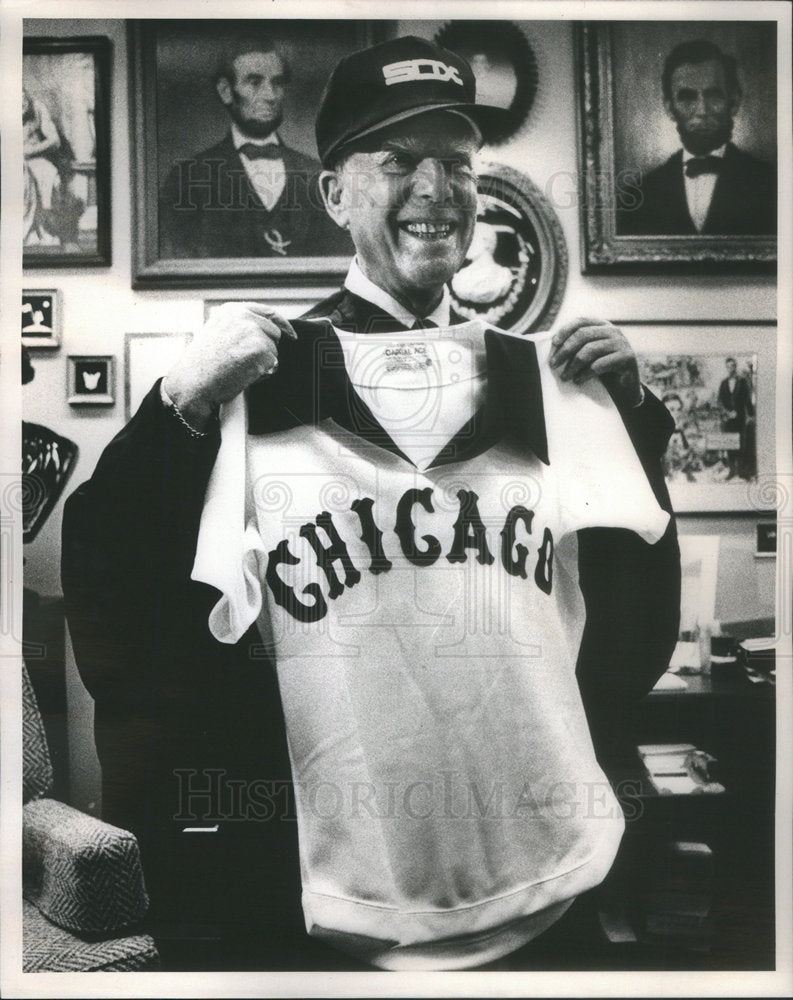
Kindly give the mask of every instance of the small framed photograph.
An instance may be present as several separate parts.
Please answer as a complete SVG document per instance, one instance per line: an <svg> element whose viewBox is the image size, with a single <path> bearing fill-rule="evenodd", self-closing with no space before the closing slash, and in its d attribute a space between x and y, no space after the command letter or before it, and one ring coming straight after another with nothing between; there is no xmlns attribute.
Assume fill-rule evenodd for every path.
<svg viewBox="0 0 793 1000"><path fill-rule="evenodd" d="M683 321L656 323L618 323L637 354L642 383L662 401L675 422L662 463L673 507L679 513L772 511L775 493L769 486L775 475L775 326L761 323L698 323Z"/></svg>
<svg viewBox="0 0 793 1000"><path fill-rule="evenodd" d="M93 405L112 406L115 402L115 358L111 356L85 356L69 355L67 359L68 365L68 401L70 405Z"/></svg>
<svg viewBox="0 0 793 1000"><path fill-rule="evenodd" d="M109 266L111 262L110 191L109 89L111 43L107 37L93 36L78 38L25 37L23 45L23 93L22 97L24 189L23 258L25 268Z"/></svg>
<svg viewBox="0 0 793 1000"><path fill-rule="evenodd" d="M683 272L774 271L777 254L777 114L776 22L772 21L632 21L584 23L578 30L578 52L580 119L582 267L584 271ZM695 105L699 99L714 101L714 111L703 120Z"/></svg>
<svg viewBox="0 0 793 1000"><path fill-rule="evenodd" d="M62 320L61 295L59 289L22 290L21 334L22 343L25 347L51 349L60 346Z"/></svg>
<svg viewBox="0 0 793 1000"><path fill-rule="evenodd" d="M154 332L150 333L126 333L125 340L124 370L125 374L125 420L129 421L146 395L158 379L166 374L184 350L193 335L188 332L165 333Z"/></svg>
<svg viewBox="0 0 793 1000"><path fill-rule="evenodd" d="M777 526L776 521L761 521L756 524L756 557L772 557L776 556L777 546Z"/></svg>

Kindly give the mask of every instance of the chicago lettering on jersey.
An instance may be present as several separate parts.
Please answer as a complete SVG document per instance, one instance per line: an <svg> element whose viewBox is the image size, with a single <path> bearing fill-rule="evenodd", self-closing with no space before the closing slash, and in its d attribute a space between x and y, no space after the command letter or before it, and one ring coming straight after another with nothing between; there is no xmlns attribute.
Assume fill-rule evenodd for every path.
<svg viewBox="0 0 793 1000"><path fill-rule="evenodd" d="M328 511L322 511L316 517L299 528L298 534L308 542L318 568L326 580L326 589L314 581L303 587L300 596L279 574L279 566L297 566L302 561L289 550L289 541L285 538L269 553L265 579L276 603L301 623L314 623L324 618L328 611L328 600L334 600L361 581L363 573L354 564L347 546ZM397 502L394 531L405 559L417 567L430 567L444 555L440 541L431 533L417 538L417 527L413 517L416 506L431 514L435 513L432 487L407 490ZM452 526L453 540L445 558L449 563L465 563L473 553L478 564L490 566L496 561L488 542L487 530L478 508L479 496L473 491L461 489L457 491L458 513ZM518 525L526 536L532 535L535 512L517 504L509 510L500 533L500 565L510 576L528 579L530 551L518 538ZM369 552L370 561L367 571L373 575L388 572L393 566L383 547L384 534L375 521L373 498L366 497L352 501L350 510L357 515L361 531L359 537ZM552 591L554 541L550 529L545 527L536 552L533 575L534 584L547 596Z"/></svg>

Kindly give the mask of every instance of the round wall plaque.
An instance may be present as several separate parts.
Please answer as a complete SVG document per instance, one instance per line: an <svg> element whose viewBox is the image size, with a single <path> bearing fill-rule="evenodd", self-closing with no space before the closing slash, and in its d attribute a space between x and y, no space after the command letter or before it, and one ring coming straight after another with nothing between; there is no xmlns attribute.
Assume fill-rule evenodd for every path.
<svg viewBox="0 0 793 1000"><path fill-rule="evenodd" d="M478 213L474 236L464 264L451 281L451 291L454 308L458 314L470 319L479 318L502 329L523 333L549 328L558 312L567 282L568 258L563 232L551 204L538 188L521 172L497 163L487 163L478 170Z"/></svg>

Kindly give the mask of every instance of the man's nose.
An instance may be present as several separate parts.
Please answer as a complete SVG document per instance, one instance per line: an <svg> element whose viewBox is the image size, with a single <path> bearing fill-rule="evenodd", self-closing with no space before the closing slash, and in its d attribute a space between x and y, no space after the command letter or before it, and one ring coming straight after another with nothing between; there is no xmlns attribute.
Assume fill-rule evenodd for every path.
<svg viewBox="0 0 793 1000"><path fill-rule="evenodd" d="M258 97L268 100L274 100L276 96L275 88L270 81L264 81L258 85L257 92Z"/></svg>
<svg viewBox="0 0 793 1000"><path fill-rule="evenodd" d="M697 95L694 105L694 113L697 115L705 115L708 111L708 105L704 93L699 92Z"/></svg>
<svg viewBox="0 0 793 1000"><path fill-rule="evenodd" d="M451 192L451 185L447 169L443 161L433 157L427 157L418 164L412 178L412 192L414 196L424 199L438 202L442 202L450 198Z"/></svg>

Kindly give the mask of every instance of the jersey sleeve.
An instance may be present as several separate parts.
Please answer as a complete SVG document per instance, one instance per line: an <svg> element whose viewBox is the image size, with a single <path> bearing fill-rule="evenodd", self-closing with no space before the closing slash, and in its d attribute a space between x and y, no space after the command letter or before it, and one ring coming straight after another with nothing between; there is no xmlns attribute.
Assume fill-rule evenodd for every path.
<svg viewBox="0 0 793 1000"><path fill-rule="evenodd" d="M257 619L262 607L260 565L266 554L253 520L247 516L246 412L244 395L239 395L221 408L220 422L221 442L205 495L191 577L216 589L221 595L209 614L209 630L219 642L236 643Z"/></svg>
<svg viewBox="0 0 793 1000"><path fill-rule="evenodd" d="M669 522L669 514L659 505L619 411L601 381L593 378L580 385L562 381L549 365L550 338L542 338L536 342L541 377L550 464L558 490L562 531L566 533L597 527L629 529L647 542L655 543L663 536Z"/></svg>

